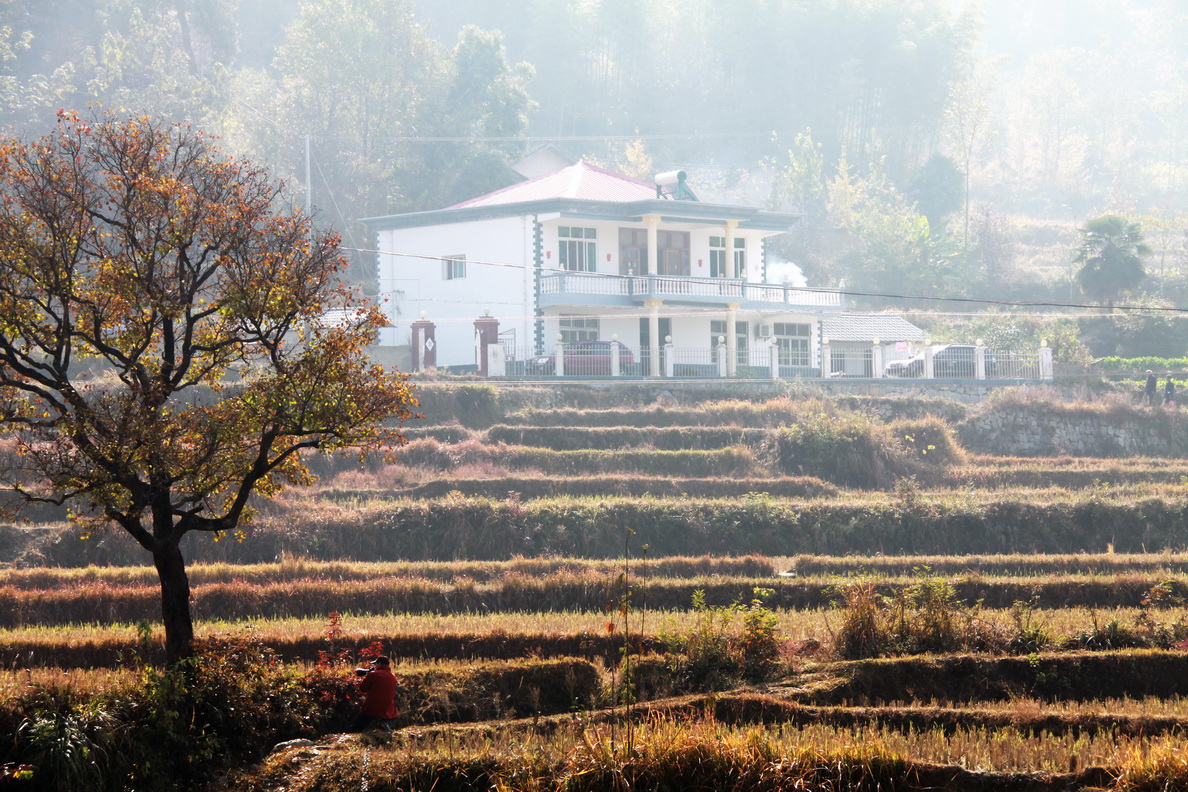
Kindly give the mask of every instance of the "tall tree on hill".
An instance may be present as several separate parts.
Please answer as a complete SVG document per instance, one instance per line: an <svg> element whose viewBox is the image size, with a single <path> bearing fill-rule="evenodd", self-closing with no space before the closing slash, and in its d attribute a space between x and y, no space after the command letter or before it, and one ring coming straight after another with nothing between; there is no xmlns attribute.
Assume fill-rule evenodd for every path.
<svg viewBox="0 0 1188 792"><path fill-rule="evenodd" d="M1119 215L1111 214L1088 220L1080 230L1081 237L1074 261L1082 265L1075 277L1085 295L1104 304L1111 312L1115 301L1119 296L1136 288L1147 276L1142 262L1151 256L1152 251L1145 243L1138 223L1128 221Z"/></svg>
<svg viewBox="0 0 1188 792"><path fill-rule="evenodd" d="M3 55L3 70L23 89L13 102L10 94L0 106L6 121L27 131L52 128L57 109L96 102L124 113L150 113L158 117L201 119L211 107L221 106L223 82L238 53L233 0L8 0L0 5L0 29L13 45Z"/></svg>
<svg viewBox="0 0 1188 792"><path fill-rule="evenodd" d="M445 76L437 93L429 97L420 130L426 137L447 139L417 144L397 172L406 204L419 208L439 208L509 185L521 179L508 165L523 153L524 143L520 137L527 123L527 114L532 105L525 86L532 70L527 64L509 65L500 34L466 25L443 66Z"/></svg>
<svg viewBox="0 0 1188 792"><path fill-rule="evenodd" d="M464 29L453 51L442 47L416 20L412 0L312 0L302 3L278 50L272 72L245 69L232 81L232 102L220 119L221 131L231 144L308 189L314 206L336 222L353 247L367 247L358 218L400 211L433 209L518 180L507 164L519 155L530 102L525 87L530 70L507 64L500 36L473 28ZM352 259L352 278L374 286L374 256L357 253Z"/></svg>
<svg viewBox="0 0 1188 792"><path fill-rule="evenodd" d="M311 479L301 453L349 446L364 448L403 440L397 429L378 429L380 422L408 418L413 400L403 378L369 364L364 349L386 320L376 306L361 303L336 280L344 265L335 236L311 234L307 217L273 212L279 190L263 171L227 158L208 138L184 126L106 116L91 122L64 113L54 133L29 143L10 137L0 142L0 428L12 433L20 448L0 464L0 480L27 501L81 504L81 513L122 528L150 554L159 576L168 659L185 657L193 640L189 585L180 542L189 532L240 532L253 492L269 498L288 484Z"/></svg>

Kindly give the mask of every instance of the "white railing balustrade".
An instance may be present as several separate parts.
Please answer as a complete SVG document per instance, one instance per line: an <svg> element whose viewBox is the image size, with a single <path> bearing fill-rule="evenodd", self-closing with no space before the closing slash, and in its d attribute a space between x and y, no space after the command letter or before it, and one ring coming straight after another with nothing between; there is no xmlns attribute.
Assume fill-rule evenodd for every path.
<svg viewBox="0 0 1188 792"><path fill-rule="evenodd" d="M567 273L542 275L540 286L541 294L597 295L601 296L605 295L624 296L631 294L631 287L628 279L594 274Z"/></svg>
<svg viewBox="0 0 1188 792"><path fill-rule="evenodd" d="M819 291L774 284L749 283L740 279L656 275L638 276L620 276L611 274L556 272L543 273L540 280L541 295L602 296L626 296L638 298L668 298L691 297L728 302L746 301L795 306L807 306L825 308L842 308L842 294L832 291Z"/></svg>

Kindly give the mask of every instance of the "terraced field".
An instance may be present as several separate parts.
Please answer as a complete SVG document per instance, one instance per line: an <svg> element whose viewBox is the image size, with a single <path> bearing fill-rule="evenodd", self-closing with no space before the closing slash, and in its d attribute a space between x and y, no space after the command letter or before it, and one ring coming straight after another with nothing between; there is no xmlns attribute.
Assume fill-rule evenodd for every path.
<svg viewBox="0 0 1188 792"><path fill-rule="evenodd" d="M260 765L222 779L225 790L545 789L1188 788L1181 738L1188 721L1188 461L1170 458L997 457L959 446L948 420L960 408L932 401L866 404L809 397L763 401L697 401L661 407L525 406L522 395L429 393L423 421L396 455L358 467L345 458L320 460L322 482L262 506L251 536L189 545L194 611L217 673L244 684L216 695L255 718L240 728L242 760L287 737L310 736L315 743L277 751ZM20 735L0 762L49 761L34 727L71 718L98 756L149 726L110 702L137 698L158 657L156 576L118 533L84 541L53 519L0 533L13 562L0 572L0 725ZM399 660L401 720L393 736L340 737L351 708L349 672L358 658L376 650ZM114 738L88 725L102 702L126 721ZM128 782L128 769L96 768L110 789ZM257 701L250 679L275 685ZM906 418L875 418L893 409Z"/></svg>

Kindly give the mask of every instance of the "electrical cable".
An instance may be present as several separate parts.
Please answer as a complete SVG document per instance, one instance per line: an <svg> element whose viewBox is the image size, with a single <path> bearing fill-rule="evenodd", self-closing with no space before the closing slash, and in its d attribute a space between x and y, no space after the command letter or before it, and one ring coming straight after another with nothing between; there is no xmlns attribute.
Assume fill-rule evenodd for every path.
<svg viewBox="0 0 1188 792"><path fill-rule="evenodd" d="M850 297L864 297L932 302L969 303L1016 308L1061 308L1085 310L1097 310L1090 316L1103 316L1100 312L1102 306L1088 303L1049 301L1029 301L971 297L911 295L886 292L863 291L845 288L837 289L804 286L791 288L808 293L841 294ZM630 279L640 277L615 273L584 273L541 267L535 265L467 258L467 265L473 264L487 266L580 276L597 276L603 278ZM370 254L438 261L442 257L424 254L361 248L345 246L341 249L363 254ZM1188 307L1172 306L1152 306L1121 304L1112 306L1117 311L1132 312L1188 313ZM753 283L748 285L758 287L782 287L782 284ZM1049 311L1033 315L1052 316ZM973 315L976 311L969 314L953 313L948 315ZM1063 317L1071 315L1066 313L1058 313ZM433 300L437 302L452 302L444 300Z"/></svg>

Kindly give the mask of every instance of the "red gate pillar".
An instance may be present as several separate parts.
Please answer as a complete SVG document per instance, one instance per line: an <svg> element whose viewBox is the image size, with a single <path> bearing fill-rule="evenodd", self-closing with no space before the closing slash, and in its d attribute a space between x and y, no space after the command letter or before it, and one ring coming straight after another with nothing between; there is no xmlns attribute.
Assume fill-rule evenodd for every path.
<svg viewBox="0 0 1188 792"><path fill-rule="evenodd" d="M435 324L425 319L423 312L420 320L411 323L411 347L414 371L425 371L436 367L436 355Z"/></svg>

